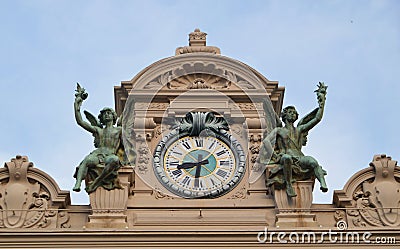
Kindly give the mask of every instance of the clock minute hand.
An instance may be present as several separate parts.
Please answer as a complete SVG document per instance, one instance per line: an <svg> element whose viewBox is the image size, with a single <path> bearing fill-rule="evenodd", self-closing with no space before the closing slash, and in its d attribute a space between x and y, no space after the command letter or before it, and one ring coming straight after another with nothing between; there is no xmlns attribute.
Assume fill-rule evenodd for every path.
<svg viewBox="0 0 400 249"><path fill-rule="evenodd" d="M210 162L207 160L203 160L199 162L185 162L177 166L177 169L186 169L191 168L197 166L204 165L202 164L207 164Z"/></svg>

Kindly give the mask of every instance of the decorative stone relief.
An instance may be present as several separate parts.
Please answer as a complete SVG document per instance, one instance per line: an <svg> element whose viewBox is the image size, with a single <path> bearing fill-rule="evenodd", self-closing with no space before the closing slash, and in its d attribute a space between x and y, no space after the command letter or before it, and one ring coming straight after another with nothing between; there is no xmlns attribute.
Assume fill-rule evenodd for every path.
<svg viewBox="0 0 400 249"><path fill-rule="evenodd" d="M138 150L138 157L136 166L137 168L137 172L141 174L146 174L148 171L148 169L150 161L150 153L148 147L146 143L146 139L139 135L136 137L136 141Z"/></svg>
<svg viewBox="0 0 400 249"><path fill-rule="evenodd" d="M240 103L238 104L240 108L240 109L245 110L255 110L256 108L253 103Z"/></svg>
<svg viewBox="0 0 400 249"><path fill-rule="evenodd" d="M250 153L250 161L253 165L256 162L260 149L262 138L262 134L251 134L249 139L250 145L249 149Z"/></svg>
<svg viewBox="0 0 400 249"><path fill-rule="evenodd" d="M69 212L64 211L60 211L58 214L58 223L57 227L62 228L70 228L71 226L70 222L69 224L70 217L68 213Z"/></svg>
<svg viewBox="0 0 400 249"><path fill-rule="evenodd" d="M336 210L334 214L334 218L336 222L335 224L332 224L333 227L337 225L339 221L340 222L341 222L345 221L347 225L346 212L344 210Z"/></svg>
<svg viewBox="0 0 400 249"><path fill-rule="evenodd" d="M195 74L197 73L193 74L184 75L178 78L174 79L167 83L167 87L170 89L228 89L232 83L228 81L228 80L221 77L208 74Z"/></svg>
<svg viewBox="0 0 400 249"><path fill-rule="evenodd" d="M168 108L169 104L170 103L162 103L152 102L151 104L150 102L149 109L153 109L164 110Z"/></svg>
<svg viewBox="0 0 400 249"><path fill-rule="evenodd" d="M254 86L235 73L230 71L227 69L218 67L215 63L208 62L196 61L197 62L187 63L163 73L152 80L144 86L144 89L157 89L165 85L170 89L230 89L231 83L235 83L243 89L254 89Z"/></svg>
<svg viewBox="0 0 400 249"><path fill-rule="evenodd" d="M54 201L49 190L58 189L58 187L49 185L47 186L37 180L42 178L32 177L33 173L35 177L39 175L49 178L47 174L38 170L33 171L33 163L29 161L27 156L17 156L6 163L4 168L0 170L0 228L68 228L69 214L63 211L59 213L57 206L54 206ZM62 205L63 208L69 201L69 191L67 197L66 192L59 191L58 194L68 198ZM53 183L53 179L49 179L45 184Z"/></svg>
<svg viewBox="0 0 400 249"><path fill-rule="evenodd" d="M156 199L174 199L174 198L166 194L161 191L159 191L161 190L157 188L153 190L152 194L155 198Z"/></svg>
<svg viewBox="0 0 400 249"><path fill-rule="evenodd" d="M243 186L243 187L236 192L227 199L246 199L248 197L248 193L246 187Z"/></svg>
<svg viewBox="0 0 400 249"><path fill-rule="evenodd" d="M355 174L346 185L344 190L335 192L334 199L336 204L348 207L346 212L349 222L356 227L376 226L381 227L383 226L396 227L400 226L400 171L396 161L391 158L383 154L374 156L373 160L370 164L371 167ZM346 201L351 197L350 201Z"/></svg>

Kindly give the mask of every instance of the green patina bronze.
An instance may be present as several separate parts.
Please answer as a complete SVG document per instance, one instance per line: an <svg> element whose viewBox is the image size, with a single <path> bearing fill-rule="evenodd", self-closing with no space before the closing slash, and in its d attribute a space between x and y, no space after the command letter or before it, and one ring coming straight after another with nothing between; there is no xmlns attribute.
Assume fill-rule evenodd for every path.
<svg viewBox="0 0 400 249"><path fill-rule="evenodd" d="M314 158L310 156L306 156L301 152L302 147L306 145L308 132L317 124L321 121L323 115L325 104L327 90L327 86L323 82L319 82L316 92L319 106L299 121L296 127L294 123L298 118L298 114L294 106L285 107L282 112L281 116L284 126L279 122L276 128L274 129L265 136L260 151L259 163L264 164L273 164L277 166L272 168L266 182L267 186L273 186L277 189L286 189L288 196L293 197L297 196L291 183L302 180L311 180L316 178L320 183L320 188L323 192L327 192L328 190L324 177L326 173Z"/></svg>
<svg viewBox="0 0 400 249"><path fill-rule="evenodd" d="M75 98L74 107L76 122L80 126L94 135L94 144L96 148L93 152L86 156L76 169L74 176L77 179L73 190L79 192L81 189L81 182L85 179L86 186L85 190L89 193L93 192L100 186L108 190L111 190L117 188L122 188L118 179L118 169L125 163L122 143L121 138L122 132L122 128L120 125L114 126L117 122L117 113L111 108L105 108L101 110L98 119L90 113L86 111L83 112L90 123L83 120L80 110L83 102L88 96L84 89L78 83Z"/></svg>

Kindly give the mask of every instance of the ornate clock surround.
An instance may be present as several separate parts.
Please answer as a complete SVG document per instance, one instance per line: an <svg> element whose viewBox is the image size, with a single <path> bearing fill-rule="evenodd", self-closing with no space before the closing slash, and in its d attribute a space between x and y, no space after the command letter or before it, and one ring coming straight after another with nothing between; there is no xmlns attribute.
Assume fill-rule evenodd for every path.
<svg viewBox="0 0 400 249"><path fill-rule="evenodd" d="M117 114L130 113L128 122L131 126L126 134L135 141L135 148L137 152L133 186L131 188L131 194L128 201L128 207L166 207L201 206L206 207L227 206L274 206L272 199L266 195L267 191L263 177L251 185L248 181L248 175L258 154L263 130L266 126L263 105L264 101L268 98L275 113L280 113L283 100L284 87L279 87L277 81L270 81L254 69L243 63L217 53L193 51L160 60L140 71L132 80L121 82L121 86L115 88L115 97ZM175 194L170 192L164 188L153 172L153 156L157 146L160 142L172 129L166 124L168 119L183 118L188 112L213 112L229 121L229 132L241 144L246 155L246 169L242 180L227 194L211 199L196 199L188 200L177 198ZM249 201L242 202L243 198Z"/></svg>

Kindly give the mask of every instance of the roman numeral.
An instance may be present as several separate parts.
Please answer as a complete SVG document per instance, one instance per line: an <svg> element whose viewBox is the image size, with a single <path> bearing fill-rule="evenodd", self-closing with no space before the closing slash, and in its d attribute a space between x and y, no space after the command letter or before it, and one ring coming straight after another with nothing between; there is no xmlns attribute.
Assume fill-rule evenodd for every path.
<svg viewBox="0 0 400 249"><path fill-rule="evenodd" d="M201 138L196 138L195 140L197 148L198 147L203 147L203 139Z"/></svg>
<svg viewBox="0 0 400 249"><path fill-rule="evenodd" d="M195 178L194 187L197 188L199 188L197 187L203 188L203 183L201 179L197 178Z"/></svg>
<svg viewBox="0 0 400 249"><path fill-rule="evenodd" d="M187 185L188 186L190 182L190 180L189 176L186 176L182 181L183 185Z"/></svg>
<svg viewBox="0 0 400 249"><path fill-rule="evenodd" d="M225 161L221 160L220 162L219 160L220 166L229 166L230 162L231 161Z"/></svg>
<svg viewBox="0 0 400 249"><path fill-rule="evenodd" d="M220 156L226 153L228 151L225 150L224 150L217 152L216 155L219 156Z"/></svg>
<svg viewBox="0 0 400 249"><path fill-rule="evenodd" d="M172 174L175 176L180 177L178 176L182 175L182 171L179 169L172 171Z"/></svg>
<svg viewBox="0 0 400 249"><path fill-rule="evenodd" d="M216 185L213 179L214 178L210 178L210 180L212 183L212 185Z"/></svg>
<svg viewBox="0 0 400 249"><path fill-rule="evenodd" d="M213 147L216 142L217 141L213 141L209 147L208 148L209 150Z"/></svg>
<svg viewBox="0 0 400 249"><path fill-rule="evenodd" d="M170 163L169 161L169 166L176 167L179 165L179 161L171 161Z"/></svg>
<svg viewBox="0 0 400 249"><path fill-rule="evenodd" d="M186 141L181 144L188 150L191 148L190 144Z"/></svg>
<svg viewBox="0 0 400 249"><path fill-rule="evenodd" d="M222 177L223 178L225 178L227 175L229 173L220 169L215 173L218 175Z"/></svg>

